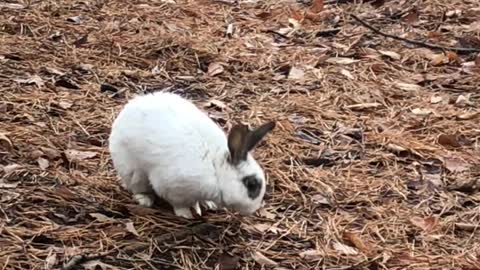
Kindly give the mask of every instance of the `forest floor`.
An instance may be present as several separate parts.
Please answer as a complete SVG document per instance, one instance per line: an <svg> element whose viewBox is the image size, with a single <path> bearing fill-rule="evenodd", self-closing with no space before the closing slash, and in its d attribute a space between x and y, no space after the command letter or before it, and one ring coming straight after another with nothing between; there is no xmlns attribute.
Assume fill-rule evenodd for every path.
<svg viewBox="0 0 480 270"><path fill-rule="evenodd" d="M480 269L480 38L480 2L475 0L366 1L316 1L142 0L128 1L112 0L12 1L0 1L0 269L222 269L425 269ZM124 104L136 94L162 90L178 93L192 100L226 130L239 121L255 126L273 119L278 124L253 153L269 177L265 205L254 216L242 217L227 211L208 212L193 221L175 217L168 205L160 204L150 209L137 206L128 193L120 187L108 153L108 138L112 121Z"/></svg>

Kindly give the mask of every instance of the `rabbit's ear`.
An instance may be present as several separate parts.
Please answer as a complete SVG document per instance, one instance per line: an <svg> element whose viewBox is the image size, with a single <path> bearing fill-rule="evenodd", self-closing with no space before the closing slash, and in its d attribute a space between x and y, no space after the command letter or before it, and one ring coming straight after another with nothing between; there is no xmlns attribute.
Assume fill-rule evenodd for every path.
<svg viewBox="0 0 480 270"><path fill-rule="evenodd" d="M247 152L251 151L264 136L272 130L273 130L276 125L276 123L272 121L267 123L266 123L249 132L245 144L246 142L246 150Z"/></svg>
<svg viewBox="0 0 480 270"><path fill-rule="evenodd" d="M233 164L238 164L241 160L246 160L248 151L246 145L247 138L249 134L249 128L245 125L241 124L239 125L235 125L231 130L228 136L228 146L230 154L230 162Z"/></svg>

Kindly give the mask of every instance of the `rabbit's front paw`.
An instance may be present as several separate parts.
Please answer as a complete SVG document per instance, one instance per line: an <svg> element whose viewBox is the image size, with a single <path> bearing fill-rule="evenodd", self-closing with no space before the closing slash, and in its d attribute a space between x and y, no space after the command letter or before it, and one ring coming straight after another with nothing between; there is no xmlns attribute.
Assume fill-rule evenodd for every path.
<svg viewBox="0 0 480 270"><path fill-rule="evenodd" d="M208 209L209 210L217 210L218 208L216 204L212 201L204 201L203 203L204 207Z"/></svg>
<svg viewBox="0 0 480 270"><path fill-rule="evenodd" d="M134 195L134 199L138 202L139 205L146 207L152 207L152 206L154 202L154 198L152 195L143 193L139 193Z"/></svg>
<svg viewBox="0 0 480 270"><path fill-rule="evenodd" d="M190 208L179 207L181 208L174 207L174 212L176 216L181 217L188 219L192 219L194 218L191 212Z"/></svg>

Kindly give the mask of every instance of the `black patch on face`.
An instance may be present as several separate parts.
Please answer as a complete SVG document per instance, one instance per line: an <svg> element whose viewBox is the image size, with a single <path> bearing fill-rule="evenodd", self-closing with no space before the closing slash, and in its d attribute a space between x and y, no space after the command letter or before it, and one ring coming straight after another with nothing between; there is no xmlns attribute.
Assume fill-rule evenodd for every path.
<svg viewBox="0 0 480 270"><path fill-rule="evenodd" d="M241 180L247 189L248 193L248 197L253 200L259 196L261 189L262 185L261 184L261 180L259 179L254 175L250 175L245 177Z"/></svg>

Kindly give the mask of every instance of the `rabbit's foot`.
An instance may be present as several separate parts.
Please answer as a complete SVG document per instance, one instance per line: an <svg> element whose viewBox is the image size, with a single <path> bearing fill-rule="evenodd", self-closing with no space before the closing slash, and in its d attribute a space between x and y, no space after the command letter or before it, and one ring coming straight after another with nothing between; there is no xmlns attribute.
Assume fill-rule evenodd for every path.
<svg viewBox="0 0 480 270"><path fill-rule="evenodd" d="M205 205L203 206L209 210L217 210L218 208L216 204L212 201L205 201L201 204Z"/></svg>
<svg viewBox="0 0 480 270"><path fill-rule="evenodd" d="M203 215L202 214L199 202L196 202L194 206L193 207L193 208L198 215L199 216Z"/></svg>
<svg viewBox="0 0 480 270"><path fill-rule="evenodd" d="M176 216L181 217L188 219L192 219L194 218L191 212L190 208L186 207L173 207L174 212Z"/></svg>
<svg viewBox="0 0 480 270"><path fill-rule="evenodd" d="M140 205L146 207L152 207L152 206L154 202L154 196L149 194L141 193L137 193L139 194L134 194L134 198L138 203Z"/></svg>

